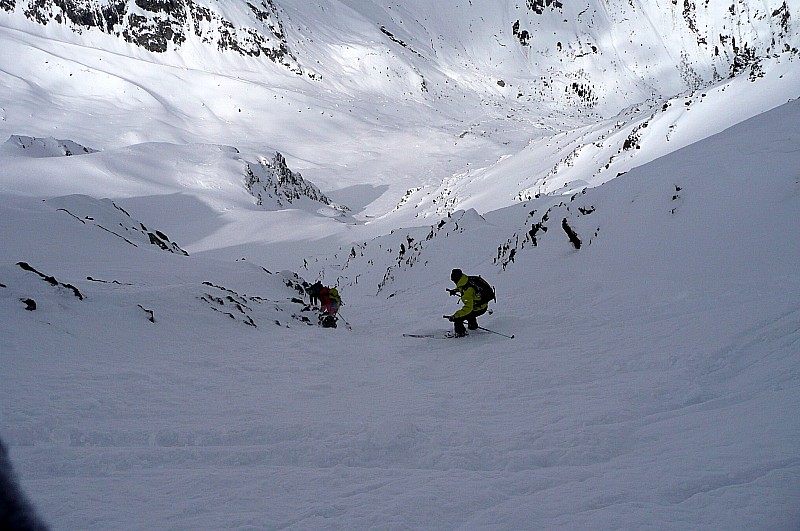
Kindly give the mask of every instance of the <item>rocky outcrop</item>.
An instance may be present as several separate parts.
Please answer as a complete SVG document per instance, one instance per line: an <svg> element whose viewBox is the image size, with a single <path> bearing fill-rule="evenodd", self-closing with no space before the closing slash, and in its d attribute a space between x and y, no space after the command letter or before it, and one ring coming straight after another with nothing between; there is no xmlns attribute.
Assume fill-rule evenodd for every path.
<svg viewBox="0 0 800 531"><path fill-rule="evenodd" d="M227 51L250 57L264 57L300 75L304 73L288 46L278 10L272 0L262 0L257 3L246 2L252 24L239 27L212 8L190 0L0 0L0 7L9 12L19 8L28 19L44 25L53 22L65 25L77 33L92 29L120 37L130 43L156 53L162 53L172 49L179 49L190 37L221 51Z"/></svg>
<svg viewBox="0 0 800 531"><path fill-rule="evenodd" d="M76 286L58 281L54 276L47 275L37 270L26 262L18 262L17 265L24 270L35 274L42 278L42 280L55 287L60 287L69 291L80 300L84 300L84 296ZM32 309L29 303L26 302L29 310L35 309L35 302Z"/></svg>
<svg viewBox="0 0 800 531"><path fill-rule="evenodd" d="M122 240L133 247L145 247L152 244L165 251L181 255L188 256L188 253L161 231L149 228L139 221L131 217L129 213L109 199L97 199L82 195L73 195L48 199L47 202L57 210L63 212L82 224L95 227Z"/></svg>
<svg viewBox="0 0 800 531"><path fill-rule="evenodd" d="M0 148L0 152L35 158L80 155L93 153L97 152L97 150L83 146L71 140L62 140L51 137L46 137L42 138L19 135L12 135Z"/></svg>
<svg viewBox="0 0 800 531"><path fill-rule="evenodd" d="M345 213L347 208L334 203L327 197L313 184L305 180L300 173L292 171L287 165L284 156L277 151L271 159L262 158L258 164L247 163L245 183L249 191L256 199L258 205L267 208L285 208L288 204L292 204L301 200L309 200Z"/></svg>
<svg viewBox="0 0 800 531"><path fill-rule="evenodd" d="M561 9L564 5L558 0L527 0L526 4L527 4L528 9L537 14L540 15L544 13L545 9L555 10L556 9Z"/></svg>

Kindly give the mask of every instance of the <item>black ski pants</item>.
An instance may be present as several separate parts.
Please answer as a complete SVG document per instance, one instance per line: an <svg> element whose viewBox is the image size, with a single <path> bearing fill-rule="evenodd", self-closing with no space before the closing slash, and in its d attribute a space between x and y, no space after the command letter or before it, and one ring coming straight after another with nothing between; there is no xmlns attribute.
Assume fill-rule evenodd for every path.
<svg viewBox="0 0 800 531"><path fill-rule="evenodd" d="M454 325L454 330L456 335L464 335L466 332L466 328L473 330L478 328L477 318L487 312L488 306L478 310L474 310L465 316L464 316L453 321ZM465 320L467 322L467 326L465 329Z"/></svg>

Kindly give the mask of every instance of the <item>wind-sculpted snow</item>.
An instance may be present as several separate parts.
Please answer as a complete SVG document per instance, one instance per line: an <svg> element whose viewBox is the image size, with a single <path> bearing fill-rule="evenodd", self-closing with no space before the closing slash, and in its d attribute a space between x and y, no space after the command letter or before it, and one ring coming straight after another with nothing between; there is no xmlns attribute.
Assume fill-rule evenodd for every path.
<svg viewBox="0 0 800 531"><path fill-rule="evenodd" d="M79 144L70 140L58 140L51 137L45 138L37 138L19 135L12 135L0 148L0 153L7 155L13 155L36 158L41 157L54 157L78 155L93 153L97 151Z"/></svg>

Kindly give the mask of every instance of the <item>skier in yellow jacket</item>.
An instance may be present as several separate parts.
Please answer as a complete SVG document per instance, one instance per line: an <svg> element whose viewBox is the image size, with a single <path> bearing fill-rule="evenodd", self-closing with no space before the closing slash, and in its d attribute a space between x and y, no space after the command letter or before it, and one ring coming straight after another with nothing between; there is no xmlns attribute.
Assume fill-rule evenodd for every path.
<svg viewBox="0 0 800 531"><path fill-rule="evenodd" d="M482 300L474 287L470 284L468 276L464 274L460 269L453 269L451 273L451 280L456 284L456 288L448 291L452 295L458 295L460 296L463 307L452 315L444 317L454 323L454 331L456 337L464 337L466 333L464 322L467 321L467 326L470 330L474 330L478 328L477 317L481 316L487 311L489 300Z"/></svg>

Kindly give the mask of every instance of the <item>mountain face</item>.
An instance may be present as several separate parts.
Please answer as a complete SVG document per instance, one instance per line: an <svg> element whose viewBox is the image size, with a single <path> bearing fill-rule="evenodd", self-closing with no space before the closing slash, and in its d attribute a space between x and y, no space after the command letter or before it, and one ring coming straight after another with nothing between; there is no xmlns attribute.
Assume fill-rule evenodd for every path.
<svg viewBox="0 0 800 531"><path fill-rule="evenodd" d="M642 99L672 95L754 69L767 57L788 52L797 54L799 39L796 9L784 0L757 2L652 2L633 0L626 2L595 0L584 4L564 3L557 0L474 0L443 4L417 0L396 4L387 0L298 2L269 0L221 3L205 0L0 0L0 9L41 25L58 24L79 35L96 30L158 54L173 50L180 56L192 41L210 53L229 53L274 62L292 73L319 79L322 72L338 78L340 58L334 55L335 47L352 42L354 35L365 35L374 46L353 52L350 62L368 61L372 51L389 54L387 72L401 77L414 76L417 94L429 99L447 93L451 82L461 83L480 93L512 101L553 102L606 116ZM352 84L379 73L367 69L348 83Z"/></svg>
<svg viewBox="0 0 800 531"><path fill-rule="evenodd" d="M355 219L374 220L390 214L402 223L472 208L482 213L547 194L571 194L585 186L595 186L797 96L800 32L795 5L783 0L723 4L712 2L590 1L581 5L553 0L458 0L451 2L369 0L265 1L157 0L0 0L0 37L4 56L0 86L9 96L0 106L0 136L67 139L105 151L147 142L236 146L251 161L256 154L281 152L287 166L317 188L302 194L323 206L347 205ZM253 163L247 185L258 203L270 194L264 164ZM268 200L271 209L287 207L290 194L279 201Z"/></svg>
<svg viewBox="0 0 800 531"><path fill-rule="evenodd" d="M275 153L271 159L260 158L258 164L246 163L246 173L245 184L248 190L257 201L257 205L267 208L283 208L296 202L304 200L309 200L342 212L349 210L345 207L336 205L328 198L313 184L306 181L301 174L294 172L288 167L284 156L280 153Z"/></svg>
<svg viewBox="0 0 800 531"><path fill-rule="evenodd" d="M288 48L277 8L271 0L262 0L258 5L248 2L243 8L249 25L236 25L218 11L190 0L110 0L98 2L86 0L3 0L0 7L9 12L19 8L25 17L39 24L46 25L52 22L64 25L77 34L94 29L112 35L152 52L162 53L172 48L181 48L191 35L202 43L221 52L228 51L251 57L264 57L298 74L303 73Z"/></svg>
<svg viewBox="0 0 800 531"><path fill-rule="evenodd" d="M364 185L385 187L387 192L364 213L362 220L394 213L404 218L447 215L471 207L481 212L553 193L571 194L582 187L598 185L654 159L706 136L795 97L800 30L795 6L784 0L722 4L709 2L591 1L581 5L553 0L476 0L432 3L428 1L349 0L230 2L203 0L0 0L0 27L14 33L3 68L8 80L29 79L46 91L8 81L3 84L14 95L0 106L0 133L41 138L52 136L53 114L46 109L69 104L57 126L76 143L104 149L124 147L137 142L202 143L235 146L248 153L280 152L289 166L316 187L300 194L328 207L332 202L320 190L351 189ZM282 209L293 195L271 190L268 164L250 164L246 186L258 202ZM693 124L700 108L714 120ZM351 205L362 198L334 197L335 203ZM39 54L37 37L51 43ZM152 123L166 122L154 139ZM11 129L12 123L25 123L30 130ZM351 157L350 144L359 145L359 156ZM11 53L28 59L11 61Z"/></svg>

